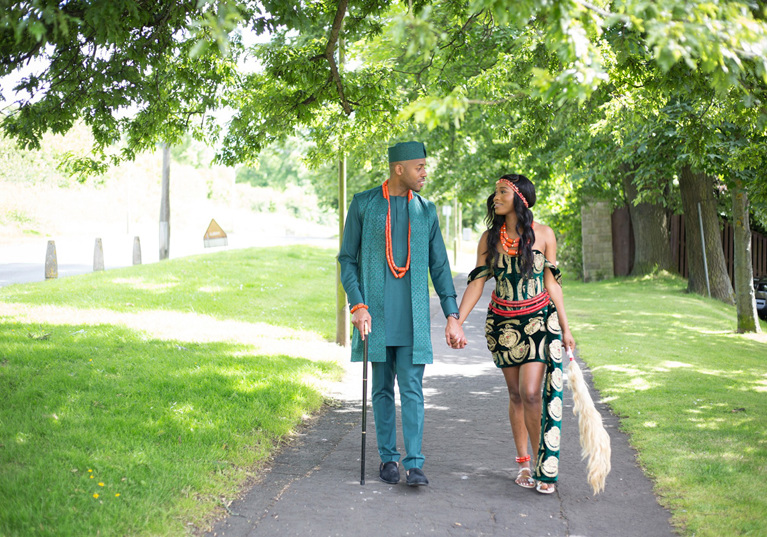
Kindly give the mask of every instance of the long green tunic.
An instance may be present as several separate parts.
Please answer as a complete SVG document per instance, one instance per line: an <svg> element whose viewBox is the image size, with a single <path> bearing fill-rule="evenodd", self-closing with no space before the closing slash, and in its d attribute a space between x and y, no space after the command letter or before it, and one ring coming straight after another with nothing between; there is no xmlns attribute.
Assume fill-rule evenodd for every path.
<svg viewBox="0 0 767 537"><path fill-rule="evenodd" d="M385 254L385 228L388 205L380 186L354 195L347 217L342 245L338 258L341 268L341 280L351 305L362 303L368 305L373 324L369 342L369 361L386 361L386 346L413 346L413 364L427 364L433 361L430 333L430 317L428 279L430 273L435 290L440 298L444 315L458 311L451 271L434 204L415 193L409 204L406 197L391 196L392 214L392 244L395 264L404 267L407 256L408 222L411 227L411 268L403 279L395 279L388 267ZM362 361L362 342L356 329L353 336L352 361Z"/></svg>

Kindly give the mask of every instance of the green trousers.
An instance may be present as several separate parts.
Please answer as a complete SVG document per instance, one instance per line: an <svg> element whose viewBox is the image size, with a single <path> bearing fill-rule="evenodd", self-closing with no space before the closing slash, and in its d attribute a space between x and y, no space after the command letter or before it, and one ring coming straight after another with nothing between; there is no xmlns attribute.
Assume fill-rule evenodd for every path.
<svg viewBox="0 0 767 537"><path fill-rule="evenodd" d="M424 400L422 386L425 364L413 364L413 347L390 347L386 346L386 362L372 362L372 402L376 431L378 449L382 462L400 461L400 454L397 449L396 410L394 391L394 383L396 378L400 394L402 429L406 456L402 462L404 468L408 470L415 467L422 468L425 459L421 452L424 422Z"/></svg>

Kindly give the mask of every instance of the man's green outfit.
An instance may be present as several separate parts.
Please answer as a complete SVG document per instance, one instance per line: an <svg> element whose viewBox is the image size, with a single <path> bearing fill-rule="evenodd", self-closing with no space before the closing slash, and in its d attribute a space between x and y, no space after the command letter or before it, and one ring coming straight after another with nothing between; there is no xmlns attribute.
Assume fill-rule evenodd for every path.
<svg viewBox="0 0 767 537"><path fill-rule="evenodd" d="M396 446L394 383L396 377L400 393L404 443L407 457L402 461L405 469L422 468L424 459L421 449L424 419L424 402L422 384L425 365L433 362L430 332L430 314L428 280L429 271L445 316L459 312L447 254L440 230L435 205L414 192L410 202L406 196L390 196L389 202L384 198L382 187L377 187L354 195L347 217L339 259L342 282L351 305L366 304L372 320L372 329L368 336L368 356L372 366L372 399L378 448L382 463L399 461L400 454ZM389 147L389 161L396 162L426 157L424 146L416 141ZM390 204L391 240L393 261L399 267L405 266L410 242L410 268L402 278L397 278L389 268L386 256L386 222ZM362 361L362 341L358 331L353 332L352 361Z"/></svg>

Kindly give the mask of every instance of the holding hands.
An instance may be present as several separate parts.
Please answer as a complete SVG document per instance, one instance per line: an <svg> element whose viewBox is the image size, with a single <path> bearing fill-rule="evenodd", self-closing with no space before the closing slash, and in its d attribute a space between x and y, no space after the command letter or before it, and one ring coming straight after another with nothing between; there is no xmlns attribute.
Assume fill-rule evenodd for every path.
<svg viewBox="0 0 767 537"><path fill-rule="evenodd" d="M445 331L446 343L452 348L457 349L461 349L466 346L467 342L464 332L458 320L453 317L448 317Z"/></svg>

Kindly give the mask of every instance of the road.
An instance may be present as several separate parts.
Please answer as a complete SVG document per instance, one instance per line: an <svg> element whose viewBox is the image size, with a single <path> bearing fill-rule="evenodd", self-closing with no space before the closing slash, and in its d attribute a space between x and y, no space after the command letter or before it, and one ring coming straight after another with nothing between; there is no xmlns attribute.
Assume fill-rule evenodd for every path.
<svg viewBox="0 0 767 537"><path fill-rule="evenodd" d="M59 278L92 272L95 246L95 237L81 236L77 237L0 240L0 287L14 284L45 281L45 259L49 240L55 240ZM171 259L226 250L260 246L274 246L292 244L310 244L321 247L337 249L338 243L337 238L329 237L306 237L292 236L267 238L229 235L227 247L204 248L202 236L177 234L171 238L170 255ZM134 237L121 234L101 237L106 270L133 265ZM142 263L151 263L159 261L158 239L153 240L142 237L140 240Z"/></svg>

